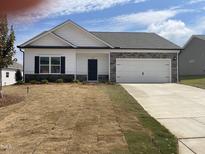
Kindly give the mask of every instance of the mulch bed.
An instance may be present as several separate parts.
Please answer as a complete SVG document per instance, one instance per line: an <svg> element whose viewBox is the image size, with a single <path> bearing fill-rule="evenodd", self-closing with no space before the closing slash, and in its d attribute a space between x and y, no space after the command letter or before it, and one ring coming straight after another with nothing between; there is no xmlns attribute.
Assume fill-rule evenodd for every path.
<svg viewBox="0 0 205 154"><path fill-rule="evenodd" d="M24 97L23 96L13 95L3 95L5 96L1 99L0 97L0 109L2 107L9 106L10 105L19 103L24 100Z"/></svg>

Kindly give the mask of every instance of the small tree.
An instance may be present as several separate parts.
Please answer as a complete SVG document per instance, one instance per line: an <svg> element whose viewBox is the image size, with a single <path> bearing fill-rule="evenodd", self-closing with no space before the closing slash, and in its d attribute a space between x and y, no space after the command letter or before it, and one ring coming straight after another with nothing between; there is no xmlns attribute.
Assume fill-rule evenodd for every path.
<svg viewBox="0 0 205 154"><path fill-rule="evenodd" d="M4 15L0 14L0 98L4 97L3 96L2 87L2 69L8 67L8 65L12 65L14 61L14 59L13 57L15 53L14 44L15 40L15 36L13 28L13 26L12 25L9 31L8 25L7 16L3 14Z"/></svg>
<svg viewBox="0 0 205 154"><path fill-rule="evenodd" d="M23 79L21 70L18 69L16 72L15 76L16 78L17 83L18 81L22 81L22 79Z"/></svg>

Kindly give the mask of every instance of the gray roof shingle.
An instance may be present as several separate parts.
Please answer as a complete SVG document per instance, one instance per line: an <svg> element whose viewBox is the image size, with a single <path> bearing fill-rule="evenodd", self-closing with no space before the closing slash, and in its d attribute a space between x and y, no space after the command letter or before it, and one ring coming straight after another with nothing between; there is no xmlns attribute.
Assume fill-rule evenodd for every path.
<svg viewBox="0 0 205 154"><path fill-rule="evenodd" d="M8 66L7 68L12 69L18 69L23 70L23 68L22 64L21 64L14 62L13 64Z"/></svg>
<svg viewBox="0 0 205 154"><path fill-rule="evenodd" d="M180 47L162 37L154 33L135 32L90 32L93 34L104 41L110 44L114 47L128 49L181 49Z"/></svg>
<svg viewBox="0 0 205 154"><path fill-rule="evenodd" d="M205 35L194 35L192 36L200 39L205 40Z"/></svg>

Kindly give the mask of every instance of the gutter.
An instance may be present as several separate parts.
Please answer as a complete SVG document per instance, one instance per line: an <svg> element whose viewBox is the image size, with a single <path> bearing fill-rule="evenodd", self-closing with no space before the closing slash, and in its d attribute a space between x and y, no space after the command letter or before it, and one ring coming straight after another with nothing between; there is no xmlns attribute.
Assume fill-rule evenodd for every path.
<svg viewBox="0 0 205 154"><path fill-rule="evenodd" d="M166 48L168 49L164 48L123 48L117 47L113 48L105 47L91 47L85 46L87 47L83 46L79 47L76 48L64 46L22 46L24 47L20 46L16 46L19 48L23 48L21 49L26 48L24 49L29 48L45 49L43 48L48 49L57 49L55 48L62 49L105 49L120 50L118 49L125 50L171 50L169 51L176 50L180 50L183 48Z"/></svg>
<svg viewBox="0 0 205 154"><path fill-rule="evenodd" d="M23 48L18 47L23 54L23 80L25 83L25 70L24 72L25 68L25 52L21 49Z"/></svg>

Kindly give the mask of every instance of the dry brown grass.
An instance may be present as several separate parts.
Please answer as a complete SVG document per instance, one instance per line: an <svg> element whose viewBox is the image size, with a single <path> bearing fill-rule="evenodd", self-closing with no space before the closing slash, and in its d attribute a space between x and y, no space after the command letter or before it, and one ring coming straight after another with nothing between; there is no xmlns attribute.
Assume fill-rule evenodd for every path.
<svg viewBox="0 0 205 154"><path fill-rule="evenodd" d="M170 154L177 153L177 144L174 137L162 126L147 114L141 106L121 87L116 85L94 84L90 85L74 84L50 84L46 85L28 85L7 87L4 89L5 93L14 96L20 96L26 98L20 103L0 108L0 153L5 154L65 154L137 154L141 153L156 154ZM27 86L31 87L28 95L27 93Z"/></svg>
<svg viewBox="0 0 205 154"><path fill-rule="evenodd" d="M26 96L25 100L21 103L6 107L0 109L0 153L16 153L14 154L23 153L70 153L74 154L87 153L114 153L119 150L123 153L128 153L128 146L123 133L119 124L117 116L110 99L107 94L100 90L100 85L91 85L63 84L57 85L34 85L30 86L30 92L27 97L26 94L26 86L21 86L9 87L4 90L8 93L16 93Z"/></svg>
<svg viewBox="0 0 205 154"><path fill-rule="evenodd" d="M23 96L15 95L4 95L4 97L0 99L0 108L3 107L15 104L20 103L22 100L23 102L24 97Z"/></svg>

